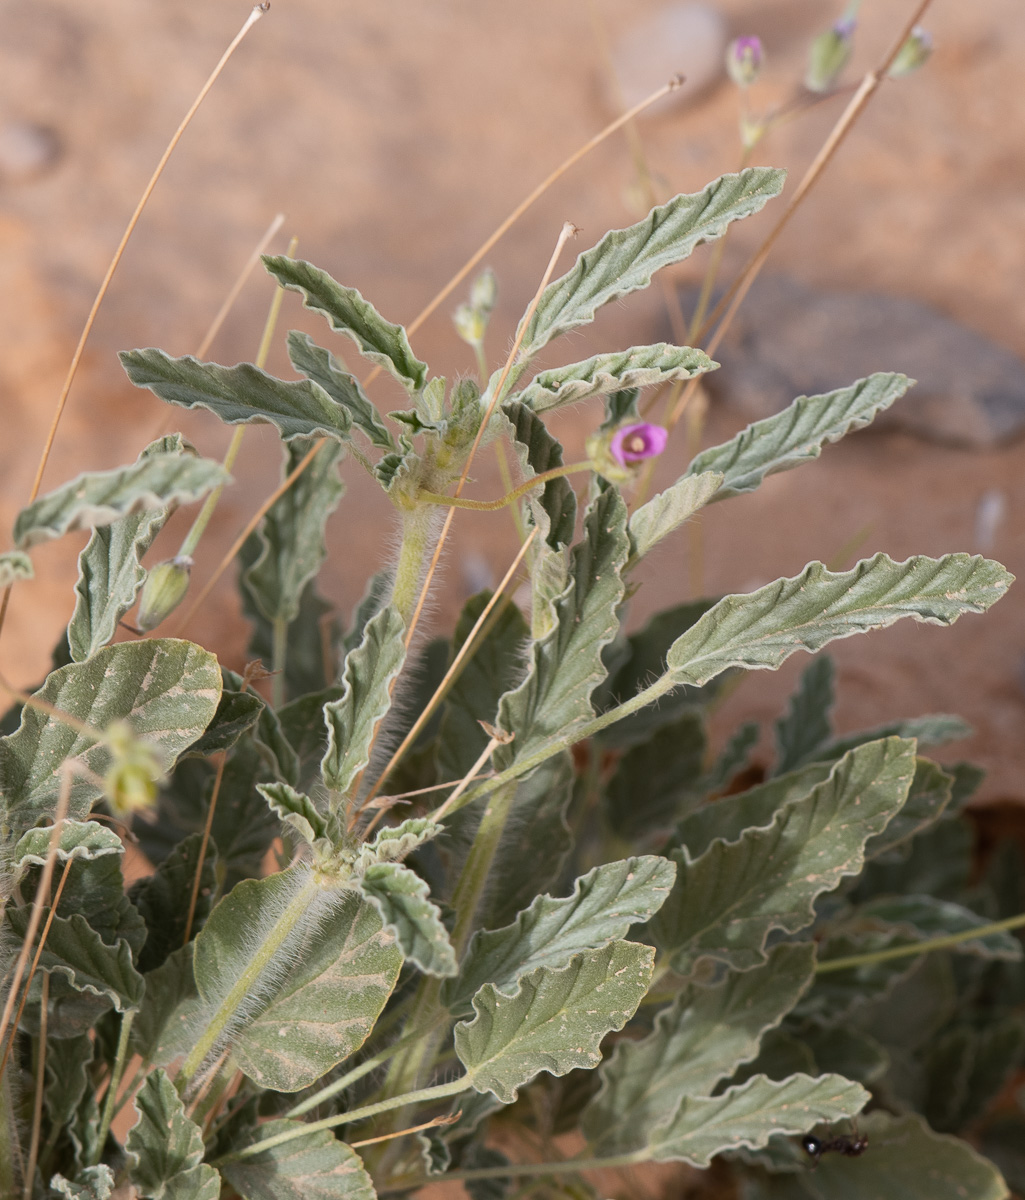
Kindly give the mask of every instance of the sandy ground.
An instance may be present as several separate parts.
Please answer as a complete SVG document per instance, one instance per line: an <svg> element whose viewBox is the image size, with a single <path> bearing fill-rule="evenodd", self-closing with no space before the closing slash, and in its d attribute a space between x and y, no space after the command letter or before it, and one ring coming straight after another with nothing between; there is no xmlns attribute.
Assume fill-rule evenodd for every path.
<svg viewBox="0 0 1025 1200"><path fill-rule="evenodd" d="M186 135L132 241L93 337L45 478L50 487L80 471L129 461L159 425L159 405L124 382L114 351L154 343L178 354L192 350L273 213L288 214L280 246L294 233L301 253L361 290L393 319L408 320L542 175L609 119L586 0L357 4L349 0L274 0ZM145 5L123 0L39 0L31 6L0 0L1 120L37 123L55 132L61 150L53 166L30 179L0 181L0 526L7 528L28 490L66 364L99 279L151 168L210 67L249 11L244 3ZM1016 0L969 4L937 0L929 19L939 47L927 71L883 91L775 252L770 267L827 287L887 290L925 300L1025 357L1020 280L1025 276L1025 94L1020 84L1025 12ZM809 558L831 559L868 525L860 553L974 552L977 502L993 487L1004 492L1007 512L989 552L1020 575L1025 569L1023 444L978 454L924 444L900 434L858 435L810 465L702 517L707 590L741 590L799 570ZM957 711L975 725L975 739L952 750L988 767L985 797L1024 798L1023 590L1021 584L991 613L945 630L909 624L837 646L842 729L933 711ZM502 289L488 351L497 360L539 278L564 219L582 227L581 248L630 219L633 170L625 140L613 138L552 190L490 256ZM643 144L664 193L695 190L736 163L736 94L725 84L692 107L642 123ZM20 685L36 682L72 605L75 538L36 551L37 581L16 591L0 651L1 668ZM348 496L333 524L325 588L346 613L389 551L389 511L379 491L353 467ZM734 31L760 33L772 64L758 98L768 105L799 75L805 41L834 11L819 0L725 0ZM481 576L501 574L517 547L509 517L460 514L432 622L441 630ZM196 567L200 582L277 476L277 450L266 430L253 430ZM556 347L551 363L669 336L658 287ZM679 537L648 566L631 620L689 595L687 542ZM253 277L212 353L230 363L254 355L270 293L268 281ZM757 160L802 172L839 111L835 101L773 136ZM743 718L773 719L803 663L793 661L779 674L748 679L719 717L719 735ZM245 638L228 587L220 589L190 632L238 666ZM852 78L876 59L912 4L867 0ZM446 306L413 341L438 373L470 371L473 359L451 331ZM596 0L612 41L657 2ZM228 437L212 418L188 417L183 426L207 453L219 453ZM596 414L578 409L558 424L571 455L577 454ZM739 228L726 257L734 269L768 226L764 215ZM742 424L726 407L711 414L706 441L721 441ZM660 466L660 482L671 482L686 460L680 435ZM480 462L478 495L499 494L490 456ZM320 328L290 300L281 327ZM701 253L676 276L684 284L700 277ZM269 365L286 369L280 343ZM172 553L181 522L163 544Z"/></svg>

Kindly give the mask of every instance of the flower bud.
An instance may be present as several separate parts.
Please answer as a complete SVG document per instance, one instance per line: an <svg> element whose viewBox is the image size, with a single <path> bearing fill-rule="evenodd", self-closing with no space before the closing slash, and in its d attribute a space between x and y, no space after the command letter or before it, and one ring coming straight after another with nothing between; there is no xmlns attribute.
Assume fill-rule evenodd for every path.
<svg viewBox="0 0 1025 1200"><path fill-rule="evenodd" d="M163 768L153 749L136 738L127 722L117 722L106 730L106 741L112 755L112 761L104 777L104 793L113 812L120 817L135 811L152 807L156 799L158 783L164 778Z"/></svg>
<svg viewBox="0 0 1025 1200"><path fill-rule="evenodd" d="M810 48L804 85L812 92L825 93L832 90L851 56L856 19L850 11L828 30L817 37Z"/></svg>
<svg viewBox="0 0 1025 1200"><path fill-rule="evenodd" d="M910 74L922 67L931 55L933 47L933 39L931 34L921 26L915 26L897 55L889 70L890 78L899 78Z"/></svg>
<svg viewBox="0 0 1025 1200"><path fill-rule="evenodd" d="M726 65L730 77L738 87L747 88L756 82L764 62L764 54L761 40L756 36L746 36L735 39L727 48Z"/></svg>
<svg viewBox="0 0 1025 1200"><path fill-rule="evenodd" d="M471 288L470 301L471 307L484 315L489 314L494 307L497 296L497 282L495 273L488 267L475 280Z"/></svg>
<svg viewBox="0 0 1025 1200"><path fill-rule="evenodd" d="M478 310L467 304L461 304L453 315L453 319L457 333L463 341L472 346L476 347L482 345L486 327L486 317Z"/></svg>
<svg viewBox="0 0 1025 1200"><path fill-rule="evenodd" d="M177 608L188 590L192 561L191 556L181 555L160 563L150 570L143 587L136 618L136 627L146 633L155 628Z"/></svg>
<svg viewBox="0 0 1025 1200"><path fill-rule="evenodd" d="M632 478L634 465L662 453L667 443L668 431L662 427L644 422L625 425L593 435L587 440L586 449L594 469L612 482L625 482Z"/></svg>

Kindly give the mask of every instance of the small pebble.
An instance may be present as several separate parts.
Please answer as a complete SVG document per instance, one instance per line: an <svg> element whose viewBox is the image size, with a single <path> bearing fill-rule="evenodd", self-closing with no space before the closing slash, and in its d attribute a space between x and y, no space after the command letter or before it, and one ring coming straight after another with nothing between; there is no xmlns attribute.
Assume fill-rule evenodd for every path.
<svg viewBox="0 0 1025 1200"><path fill-rule="evenodd" d="M606 90L610 106L615 109L634 106L678 74L685 76L685 84L646 111L650 114L692 101L725 75L725 52L730 35L725 18L713 5L696 3L668 4L641 19L612 47L612 59L621 97L615 94L616 90L607 80Z"/></svg>
<svg viewBox="0 0 1025 1200"><path fill-rule="evenodd" d="M36 178L44 173L56 163L60 155L60 144L56 133L51 128L29 122L12 121L0 126L0 178L5 182L21 183Z"/></svg>

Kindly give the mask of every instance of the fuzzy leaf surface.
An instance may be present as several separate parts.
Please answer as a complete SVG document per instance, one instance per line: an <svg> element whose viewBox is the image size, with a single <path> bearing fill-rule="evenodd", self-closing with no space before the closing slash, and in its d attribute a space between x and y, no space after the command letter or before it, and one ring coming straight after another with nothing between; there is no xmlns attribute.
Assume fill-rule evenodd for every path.
<svg viewBox="0 0 1025 1200"><path fill-rule="evenodd" d="M338 441L348 441L353 419L347 409L337 403L317 384L310 380L280 381L249 362L230 367L201 361L190 355L175 358L155 348L121 352L119 356L126 373L136 386L148 388L164 401L188 409L205 408L227 424L270 423L286 442L298 437L328 437Z"/></svg>
<svg viewBox="0 0 1025 1200"><path fill-rule="evenodd" d="M199 499L215 487L228 482L230 478L219 462L171 451L146 455L132 465L103 472L83 473L54 491L40 497L20 512L15 521L13 536L16 545L23 549L74 530L107 525L129 514L164 509L173 502L187 504Z"/></svg>
<svg viewBox="0 0 1025 1200"><path fill-rule="evenodd" d="M138 1007L143 995L144 986L142 977L134 967L132 950L127 940L121 939L114 945L107 944L79 913L53 918L40 960L40 969L63 976L76 990L108 998L120 1012ZM25 934L20 916L26 909L18 909L8 913L7 918L20 934Z"/></svg>
<svg viewBox="0 0 1025 1200"><path fill-rule="evenodd" d="M371 1179L355 1151L335 1138L330 1130L320 1130L275 1146L262 1153L224 1164L223 1176L244 1200L377 1200ZM263 1141L285 1132L302 1129L304 1123L292 1120L273 1120L260 1125L256 1132L256 1141Z"/></svg>
<svg viewBox="0 0 1025 1200"><path fill-rule="evenodd" d="M883 828L904 803L915 769L914 742L889 739L850 752L830 777L805 796L783 807L768 828L749 829L737 842L713 841L705 853L691 862L684 851L673 852L680 869L672 896L653 921L652 931L658 944L670 954L674 969L685 975L701 957L709 956L736 969L748 969L765 961L765 940L773 928L793 933L814 921L814 899L836 887L844 876L857 874L863 865L865 841Z"/></svg>
<svg viewBox="0 0 1025 1200"><path fill-rule="evenodd" d="M730 972L721 983L707 988L693 983L683 989L672 1004L658 1013L652 1033L639 1041L621 1041L600 1069L601 1089L586 1108L581 1127L590 1145L603 1156L629 1153L643 1146L650 1135L687 1097L711 1095L719 1082L730 1077L739 1065L757 1057L763 1033L778 1025L813 981L814 951L812 945L784 945L774 948L765 965L746 972Z"/></svg>
<svg viewBox="0 0 1025 1200"><path fill-rule="evenodd" d="M269 509L254 534L260 549L255 559L242 574L241 583L265 618L272 622L279 619L291 624L298 617L305 588L317 575L326 557L325 524L345 492L337 468L346 449L336 442L322 446L305 471ZM297 440L286 448L282 471L283 479L294 470L311 447L303 440Z"/></svg>
<svg viewBox="0 0 1025 1200"><path fill-rule="evenodd" d="M95 529L88 543L79 556L79 576L76 585L76 604L67 632L70 655L73 661L83 661L114 638L119 622L134 602L147 574L140 561L169 516L170 508L164 507L124 516L110 524ZM184 453L187 445L179 433L156 440L141 453L139 462L158 453Z"/></svg>
<svg viewBox="0 0 1025 1200"><path fill-rule="evenodd" d="M377 409L367 397L357 379L340 367L330 351L315 344L307 334L292 330L287 337L289 357L296 370L321 386L334 401L348 409L354 426L360 429L374 445L386 451L397 450L397 442L382 421Z"/></svg>
<svg viewBox="0 0 1025 1200"><path fill-rule="evenodd" d="M6 588L21 580L27 580L34 578L34 572L30 558L27 554L19 550L12 550L0 554L0 588Z"/></svg>
<svg viewBox="0 0 1025 1200"><path fill-rule="evenodd" d="M866 861L870 862L888 854L898 847L904 847L919 834L934 824L951 804L954 778L929 759L917 758L915 774L906 803L884 831L872 838L866 846Z"/></svg>
<svg viewBox="0 0 1025 1200"><path fill-rule="evenodd" d="M597 310L605 304L648 286L655 271L686 259L699 244L722 237L731 223L760 211L770 199L782 192L786 173L771 168L749 168L737 174L723 176L695 195L678 195L664 205L653 208L643 220L626 229L610 231L591 249L582 254L571 271L546 287L523 335L522 356L529 359L556 336L593 320Z"/></svg>
<svg viewBox="0 0 1025 1200"><path fill-rule="evenodd" d="M1010 1192L996 1167L960 1139L933 1133L918 1115L893 1116L878 1109L859 1120L859 1129L868 1136L870 1151L856 1159L825 1154L814 1172L802 1174L802 1185L813 1200L934 1200L1007 1200Z"/></svg>
<svg viewBox="0 0 1025 1200"><path fill-rule="evenodd" d="M849 750L865 742L888 736L895 736L917 739L919 747L940 745L970 737L974 731L970 725L959 717L947 714L931 714L920 717L898 721L832 739L818 747L814 755L815 761L832 761L840 757Z"/></svg>
<svg viewBox="0 0 1025 1200"><path fill-rule="evenodd" d="M700 350L662 343L594 356L587 360L542 372L513 399L541 413L597 396L604 396L626 389L639 388L688 379L715 369L719 366Z"/></svg>
<svg viewBox="0 0 1025 1200"><path fill-rule="evenodd" d="M499 725L516 736L513 745L497 749L494 759L500 770L515 758L522 758L552 739L563 739L593 716L591 694L607 675L601 654L618 629L618 608L625 590L620 576L629 551L626 507L618 491L611 488L596 498L584 521L585 538L573 548L568 585L555 602L556 623L549 633L534 643L530 669L522 684L503 698L499 707Z"/></svg>
<svg viewBox="0 0 1025 1200"><path fill-rule="evenodd" d="M631 542L631 565L645 555L661 540L680 526L696 512L710 502L721 485L723 476L715 470L696 475L686 475L674 484L645 503L631 515L628 526Z"/></svg>
<svg viewBox="0 0 1025 1200"><path fill-rule="evenodd" d="M865 427L882 411L888 408L908 390L912 381L902 374L877 373L850 386L822 395L800 397L780 413L752 424L727 443L704 451L691 462L687 473L693 475L709 471L722 472L725 480L713 499L718 500L755 490L766 476L790 469L819 457L824 445L838 441L849 433Z"/></svg>
<svg viewBox="0 0 1025 1200"><path fill-rule="evenodd" d="M281 256L264 256L264 266L283 286L302 293L305 307L320 312L326 316L333 328L351 338L365 357L387 370L410 391L421 391L426 383L427 365L414 356L403 327L386 321L368 301L355 289L342 286L324 271L305 261Z"/></svg>
<svg viewBox="0 0 1025 1200"><path fill-rule="evenodd" d="M472 997L487 983L498 990L508 991L518 979L540 967L563 968L577 952L602 948L611 941L623 939L632 925L648 921L669 895L676 875L674 863L649 854L599 866L576 880L570 897L539 896L511 925L499 930L478 930L472 940L457 977L444 985L441 998L457 1016L470 1013Z"/></svg>
<svg viewBox="0 0 1025 1200"><path fill-rule="evenodd" d="M595 1067L600 1060L600 1043L606 1034L623 1027L636 1010L647 989L652 973L654 950L635 943L616 941L601 949L580 953L561 969L540 968L521 978L515 990L506 994L487 983L473 999L474 1021L462 1022L455 1027L455 1050L477 1092L491 1091L506 1104L515 1101L519 1089L543 1070L558 1076L580 1067Z"/></svg>
<svg viewBox="0 0 1025 1200"><path fill-rule="evenodd" d="M248 1014L232 1033L233 1052L239 1067L261 1087L290 1092L305 1088L359 1048L370 1032L394 986L402 960L391 936L384 931L377 912L353 891L320 897L310 904L280 952L247 989ZM225 1002L251 965L252 948L263 944L294 896L298 881L293 870L261 879L242 881L219 903L196 940L194 972L207 1023Z"/></svg>
<svg viewBox="0 0 1025 1200"><path fill-rule="evenodd" d="M387 929L394 934L404 957L415 964L423 973L439 977L454 976L458 970L455 952L437 906L429 900L429 885L413 871L396 862L380 862L369 866L360 882L360 891L378 912Z"/></svg>
<svg viewBox="0 0 1025 1200"><path fill-rule="evenodd" d="M104 1164L86 1167L76 1173L76 1178L73 1182L60 1174L55 1174L50 1181L50 1188L59 1196L71 1200L108 1200L113 1192L115 1177L111 1168Z"/></svg>
<svg viewBox="0 0 1025 1200"><path fill-rule="evenodd" d="M984 612L1004 594L1014 578L998 563L976 556L955 553L936 560L921 555L899 563L880 553L839 574L814 561L799 576L776 581L750 594L728 596L715 605L672 645L666 658L671 677L680 684L703 684L730 667L776 669L799 648L814 652L832 640L888 626L907 616L930 624L950 625L966 612Z"/></svg>
<svg viewBox="0 0 1025 1200"><path fill-rule="evenodd" d="M800 1073L778 1083L761 1074L717 1097L686 1097L671 1116L650 1132L643 1155L656 1161L685 1161L699 1167L708 1167L715 1154L742 1147L759 1150L774 1134L803 1134L817 1123L832 1123L855 1116L871 1097L862 1086L836 1075L809 1076Z"/></svg>
<svg viewBox="0 0 1025 1200"><path fill-rule="evenodd" d="M791 698L785 715L776 722L776 735L778 758L775 774L784 774L800 766L815 756L815 751L830 738L832 732L831 713L834 701L834 668L832 660L827 654L817 658L803 671L797 691Z"/></svg>
<svg viewBox="0 0 1025 1200"><path fill-rule="evenodd" d="M35 696L98 730L118 720L127 720L137 736L152 745L168 770L182 752L201 736L216 711L221 691L221 676L215 656L188 641L153 639L113 645L97 652L88 662L69 665L52 672ZM33 708L25 708L19 730L0 741L0 791L9 806L8 818L16 837L55 810L60 790L60 766L67 760L76 760L102 779L112 759L109 750L86 735ZM93 781L76 774L71 783L69 815L82 818L102 791Z"/></svg>
<svg viewBox="0 0 1025 1200"><path fill-rule="evenodd" d="M211 909L216 888L216 871L217 857L212 847L208 847L200 868L201 833L193 833L184 838L150 876L133 887L130 897L146 923L147 938L137 957L139 970L147 973L160 966L172 952L183 945L197 869L200 874L195 906L191 914L191 936L201 929Z"/></svg>
<svg viewBox="0 0 1025 1200"><path fill-rule="evenodd" d="M323 782L331 790L345 795L367 765L372 742L379 723L387 713L391 704L390 690L405 661L405 624L397 609L389 605L368 622L361 645L346 656L343 678L344 693L340 699L326 704L323 711L328 730L328 747L322 762Z"/></svg>
<svg viewBox="0 0 1025 1200"><path fill-rule="evenodd" d="M113 856L119 860L124 851L124 846L119 836L111 828L92 821L84 822L67 819L62 825L56 848L56 862L61 865L71 858L92 861L102 857ZM51 827L37 827L27 831L14 848L13 861L15 869L19 874L30 866L43 866L47 858L52 831Z"/></svg>
<svg viewBox="0 0 1025 1200"><path fill-rule="evenodd" d="M512 401L502 406L502 411L511 424L515 450L525 478L563 466L562 446L551 434L544 423L530 407L525 404ZM575 493L567 478L559 477L545 483L539 499L531 500L528 505L533 521L537 524L542 538L554 549L571 543L574 537L577 506Z"/></svg>
<svg viewBox="0 0 1025 1200"><path fill-rule="evenodd" d="M633 746L622 756L605 790L604 809L610 828L620 837L637 838L670 828L699 797L706 746L704 723L700 711L694 710L682 714L677 720L659 730L647 741Z"/></svg>
<svg viewBox="0 0 1025 1200"><path fill-rule="evenodd" d="M161 1068L148 1074L134 1101L138 1119L128 1134L126 1150L135 1159L130 1178L141 1195L152 1200L163 1200L171 1194L182 1196L180 1183L172 1194L169 1186L179 1176L199 1166L204 1156L204 1144L200 1128L186 1116L184 1104L167 1075ZM217 1180L217 1171L207 1165L205 1172L208 1180Z"/></svg>

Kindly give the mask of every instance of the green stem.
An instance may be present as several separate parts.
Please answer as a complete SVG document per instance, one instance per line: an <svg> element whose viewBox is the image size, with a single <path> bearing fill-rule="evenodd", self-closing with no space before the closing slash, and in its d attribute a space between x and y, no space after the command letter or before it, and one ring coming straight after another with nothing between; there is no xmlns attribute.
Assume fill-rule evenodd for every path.
<svg viewBox="0 0 1025 1200"><path fill-rule="evenodd" d="M116 1099L126 1064L130 1033L136 1010L128 1009L122 1016L119 1039L102 1113L100 1126L94 1152L88 1165L95 1165L100 1162L116 1108Z"/></svg>
<svg viewBox="0 0 1025 1200"><path fill-rule="evenodd" d="M473 500L426 491L419 491L418 497L434 504L483 511L496 511L513 503L525 495L535 487L554 479L575 473L594 470L593 464L589 460L558 467L534 476L499 499L492 501Z"/></svg>
<svg viewBox="0 0 1025 1200"><path fill-rule="evenodd" d="M457 1095L469 1089L470 1085L468 1077L464 1076L452 1082L423 1089L387 1099L315 1122L301 1124L301 1128L286 1131L260 1142L254 1143L240 1150L215 1161L213 1165L217 1166L260 1154L277 1146L313 1133L366 1119L392 1109L414 1104L427 1103Z"/></svg>
<svg viewBox="0 0 1025 1200"><path fill-rule="evenodd" d="M1025 913L972 929L911 944L862 954L827 960L816 964L815 970L817 974L839 971L904 957L911 957L949 948L997 933L1025 927Z"/></svg>
<svg viewBox="0 0 1025 1200"><path fill-rule="evenodd" d="M309 907L319 888L312 874L288 904L226 997L221 1003L182 1065L179 1078L186 1082L191 1079L234 1017L238 1008L252 991L261 975L272 961Z"/></svg>
<svg viewBox="0 0 1025 1200"><path fill-rule="evenodd" d="M285 672L287 659L289 622L281 616L275 618L272 624L272 659L271 702L274 709L281 708L285 700Z"/></svg>
<svg viewBox="0 0 1025 1200"><path fill-rule="evenodd" d="M365 1061L285 1113L285 1119L294 1119L317 1107L321 1103L335 1096L407 1048L415 1040L415 1034L409 1034Z"/></svg>
<svg viewBox="0 0 1025 1200"><path fill-rule="evenodd" d="M401 545L392 590L392 602L398 610L408 627L419 600L422 576L431 546L434 515L430 505L423 504L404 511Z"/></svg>
<svg viewBox="0 0 1025 1200"><path fill-rule="evenodd" d="M645 1150L603 1158L578 1158L544 1163L510 1164L498 1167L458 1170L425 1179L419 1179L402 1184L378 1189L378 1195L384 1195L415 1190L432 1184L458 1180L465 1181L505 1178L523 1176L543 1176L613 1168L635 1165L648 1161L651 1155Z"/></svg>
<svg viewBox="0 0 1025 1200"><path fill-rule="evenodd" d="M192 558L216 508L225 486L223 483L210 493L196 517L178 552L178 556ZM225 469L230 471L239 451L246 426L240 426L234 432L223 462Z"/></svg>

